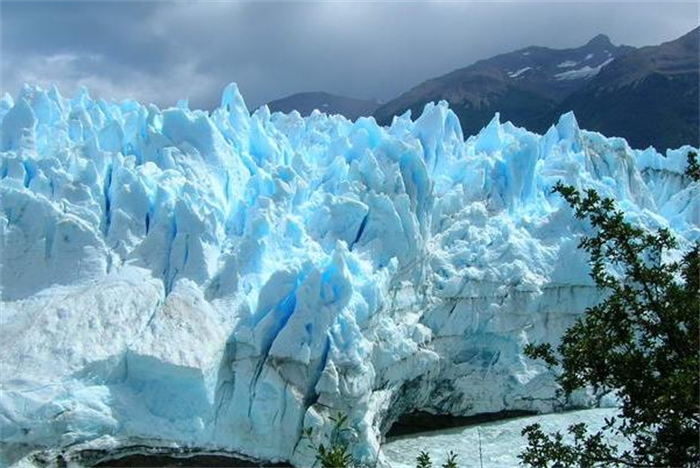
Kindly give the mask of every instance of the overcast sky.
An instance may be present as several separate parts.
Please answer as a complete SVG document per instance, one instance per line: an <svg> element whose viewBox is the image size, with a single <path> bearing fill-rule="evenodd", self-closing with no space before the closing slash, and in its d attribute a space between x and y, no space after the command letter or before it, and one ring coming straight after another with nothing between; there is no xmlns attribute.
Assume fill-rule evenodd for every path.
<svg viewBox="0 0 700 468"><path fill-rule="evenodd" d="M0 2L0 66L2 91L15 95L24 81L45 86L55 82L63 94L71 97L78 86L87 85L92 95L109 99L134 98L167 107L182 98L190 98L191 107L211 108L218 104L222 88L231 81L237 82L250 108L278 98L300 91L324 91L356 97L388 100L424 80L467 65L479 59L531 45L565 48L581 45L600 32L608 35L615 44L648 45L674 39L699 25L697 1L621 2L594 1L504 2L409 2L289 1L280 2L262 1L156 2L56 2Z"/></svg>

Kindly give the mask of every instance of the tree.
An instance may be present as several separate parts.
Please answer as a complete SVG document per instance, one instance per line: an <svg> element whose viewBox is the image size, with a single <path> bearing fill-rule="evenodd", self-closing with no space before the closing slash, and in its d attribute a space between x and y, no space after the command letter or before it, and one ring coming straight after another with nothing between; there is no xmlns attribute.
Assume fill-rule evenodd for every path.
<svg viewBox="0 0 700 468"><path fill-rule="evenodd" d="M608 294L601 303L588 309L564 334L555 354L550 344L528 345L525 354L559 369L557 380L567 395L577 388L590 387L595 391L615 391L621 402L620 421L609 420L600 431L591 434L583 423L568 428L569 442L561 433L545 434L538 425L528 426L522 431L529 444L519 458L532 467L653 466L698 466L700 462L698 435L700 431L700 273L700 244L696 244L678 259L672 260L680 245L666 228L650 232L629 223L611 198L602 198L592 189L582 194L573 187L558 183L554 188L572 206L576 218L588 220L596 234L582 239L580 247L589 253L593 281ZM696 183L700 175L696 155L690 153L687 175ZM631 450L619 450L606 436L619 434L631 443Z"/></svg>

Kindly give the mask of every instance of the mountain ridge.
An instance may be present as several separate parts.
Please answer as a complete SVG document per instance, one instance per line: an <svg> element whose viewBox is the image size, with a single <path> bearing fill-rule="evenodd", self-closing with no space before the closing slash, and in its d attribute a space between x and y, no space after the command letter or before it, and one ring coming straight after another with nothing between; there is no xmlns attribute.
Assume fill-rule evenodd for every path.
<svg viewBox="0 0 700 468"><path fill-rule="evenodd" d="M460 119L465 134L474 134L487 124L495 113L499 112L504 119L513 121L517 125L532 128L531 123L548 114L562 99L570 94L609 60L633 50L628 46L614 46L606 35L599 34L580 47L564 49L555 49L539 46L530 46L477 61L470 65L426 81L379 107L374 115L381 124L388 124L394 116L411 109L413 116L421 111L426 102L447 100Z"/></svg>
<svg viewBox="0 0 700 468"><path fill-rule="evenodd" d="M634 147L640 148L651 146L661 150L689 144L696 147L700 141L699 80L700 27L676 39L654 46L647 46L635 50L604 67L598 75L564 100L540 124L540 129L559 112L574 111L582 126L591 130L622 136Z"/></svg>
<svg viewBox="0 0 700 468"><path fill-rule="evenodd" d="M357 119L358 117L372 115L380 103L373 100L364 100L336 94L324 92L301 92L292 94L282 98L269 101L267 104L271 111L278 111L286 113L296 110L303 116L307 116L316 110L330 114L341 114L351 120Z"/></svg>
<svg viewBox="0 0 700 468"><path fill-rule="evenodd" d="M531 46L477 61L470 65L425 81L377 108L374 115L380 124L388 125L394 117L410 110L413 116L419 115L426 103L446 100L459 118L465 135L474 134L486 125L497 111L504 120L543 134L564 112L573 111L584 128L625 137L633 147L655 146L661 150L686 144L698 145L698 39L700 35L697 28L679 38L659 44L637 48L625 45L615 46L606 34L598 34L580 47L565 49ZM660 125L658 119L644 119L644 115L663 115ZM635 90L634 84L642 81L643 89ZM619 96L614 95L614 89L622 90Z"/></svg>

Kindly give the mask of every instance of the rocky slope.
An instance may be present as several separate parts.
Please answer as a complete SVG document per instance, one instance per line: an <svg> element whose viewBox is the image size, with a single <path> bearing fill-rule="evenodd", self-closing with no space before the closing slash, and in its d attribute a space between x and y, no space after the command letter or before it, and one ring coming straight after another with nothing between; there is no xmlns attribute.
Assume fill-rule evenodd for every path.
<svg viewBox="0 0 700 468"><path fill-rule="evenodd" d="M700 111L698 105L700 98L700 27L680 38L655 46L641 48L613 61L583 87L565 99L549 117L550 119L564 110L574 110L582 125L590 129L624 137L635 147L653 146L660 149L677 147L683 144L699 145L700 141Z"/></svg>
<svg viewBox="0 0 700 468"><path fill-rule="evenodd" d="M298 93L279 99L268 102L267 105L272 112L278 111L280 112L289 113L295 110L303 116L308 116L315 110L328 114L339 114L351 120L355 120L360 117L365 116L371 116L379 105L377 101L357 99L323 92L308 92L304 93Z"/></svg>
<svg viewBox="0 0 700 468"><path fill-rule="evenodd" d="M679 38L659 45L636 49L626 46L614 46L606 36L599 35L580 48L557 50L540 47L530 47L477 62L470 66L427 81L377 109L375 115L380 123L389 124L394 116L409 110L418 116L427 102L445 99L457 115L466 134L475 133L489 122L495 112L500 112L504 119L542 134L564 113L573 111L584 128L626 138L633 147L643 148L651 145L661 151L686 144L699 145L700 112L698 108L700 72L700 27Z"/></svg>
<svg viewBox="0 0 700 468"><path fill-rule="evenodd" d="M497 111L506 120L535 131L546 130L558 117L542 126L543 119L548 119L557 104L593 77L604 67L634 48L613 45L606 35L598 35L582 47L567 49L552 49L545 47L529 47L476 62L469 66L422 83L376 110L375 115L380 123L389 124L394 115L400 115L409 109L415 117L420 115L426 103L446 99L459 118L465 134L474 134L487 124Z"/></svg>

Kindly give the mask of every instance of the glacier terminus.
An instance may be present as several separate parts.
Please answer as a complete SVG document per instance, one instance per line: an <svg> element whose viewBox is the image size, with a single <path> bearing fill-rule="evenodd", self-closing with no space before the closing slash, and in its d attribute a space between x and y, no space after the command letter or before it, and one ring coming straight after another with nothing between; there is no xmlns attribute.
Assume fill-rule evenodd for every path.
<svg viewBox="0 0 700 468"><path fill-rule="evenodd" d="M690 146L664 151L631 149L625 140L580 129L573 114L566 114L542 136L500 121L498 115L477 135L465 137L447 102L427 105L420 116L398 115L387 128L364 116L353 122L337 115L272 113L264 106L250 114L235 83L224 89L220 107L211 112L189 109L186 100L166 110L129 100L118 103L92 99L85 89L69 100L54 89L26 86L16 98L6 95L0 103L1 194L0 439L3 467L62 458L84 464L119 453L151 449L220 453L307 466L314 457L301 437L306 427L328 432L330 415L347 413L356 458L382 467L388 463L380 447L385 433L402 415L414 412L461 416L508 411L551 412L565 408L615 404L588 391L557 399L553 374L541 363L526 358L522 350L529 342L556 342L563 331L601 296L588 275L587 256L576 248L588 228L551 189L558 180L614 198L630 220L649 229L668 227L685 247L700 237L700 187L683 174Z"/></svg>

